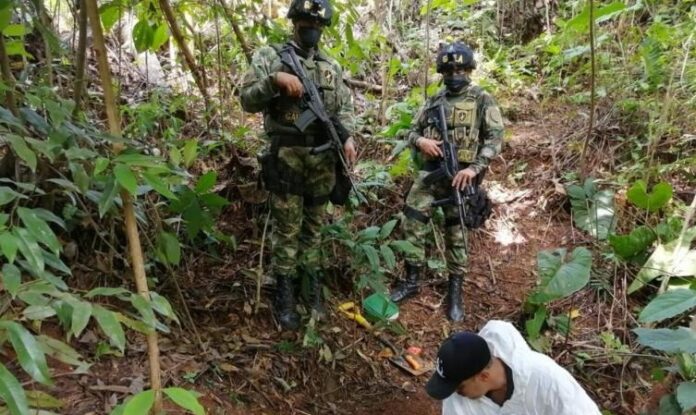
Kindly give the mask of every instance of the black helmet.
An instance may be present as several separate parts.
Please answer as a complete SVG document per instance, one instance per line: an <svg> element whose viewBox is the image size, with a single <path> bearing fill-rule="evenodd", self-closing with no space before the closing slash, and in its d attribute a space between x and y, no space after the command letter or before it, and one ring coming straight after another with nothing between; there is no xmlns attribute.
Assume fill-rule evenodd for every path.
<svg viewBox="0 0 696 415"><path fill-rule="evenodd" d="M333 9L329 1L330 0L293 0L288 11L287 18L293 20L300 19L317 20L321 24L328 27L331 23L333 15Z"/></svg>
<svg viewBox="0 0 696 415"><path fill-rule="evenodd" d="M455 68L472 69L476 69L476 63L474 59L473 51L466 45L460 42L455 42L441 47L437 56L437 72L442 73Z"/></svg>

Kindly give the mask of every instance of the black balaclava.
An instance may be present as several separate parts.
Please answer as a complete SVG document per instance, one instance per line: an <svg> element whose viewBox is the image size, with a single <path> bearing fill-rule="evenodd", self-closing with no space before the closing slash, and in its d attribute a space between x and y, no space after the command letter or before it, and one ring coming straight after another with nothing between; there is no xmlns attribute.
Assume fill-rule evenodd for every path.
<svg viewBox="0 0 696 415"><path fill-rule="evenodd" d="M455 74L451 75L444 76L444 83L449 92L457 93L470 84L471 80L467 74Z"/></svg>
<svg viewBox="0 0 696 415"><path fill-rule="evenodd" d="M322 29L317 27L306 26L302 26L297 29L298 39L301 47L305 49L311 49L316 47L321 37Z"/></svg>

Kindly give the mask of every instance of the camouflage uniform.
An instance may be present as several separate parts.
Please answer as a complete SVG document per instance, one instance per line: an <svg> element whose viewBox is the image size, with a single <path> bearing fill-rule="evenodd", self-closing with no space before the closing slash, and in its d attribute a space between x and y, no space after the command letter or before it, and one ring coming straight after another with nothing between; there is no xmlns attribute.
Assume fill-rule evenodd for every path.
<svg viewBox="0 0 696 415"><path fill-rule="evenodd" d="M320 229L329 194L334 186L336 157L334 150L314 155L310 154L310 149L328 140L316 122L309 126L303 134L294 126L294 122L304 110L299 99L291 98L280 94L272 78L277 71L290 72L282 63L278 52L283 46L262 47L254 54L251 67L245 76L241 90L242 107L249 112L264 111L264 127L271 144L271 152L277 152L279 179L278 189L271 189L271 213L273 220L272 247L272 267L275 273L295 278L300 261L309 269L317 270L320 265ZM320 52L310 55L295 45L295 50L307 76L313 80L322 93L325 107L329 114L336 115L349 132L353 130L353 108L351 92L344 83L342 69L338 64Z"/></svg>
<svg viewBox="0 0 696 415"><path fill-rule="evenodd" d="M404 236L418 249L406 255L406 261L417 266L422 266L426 259L424 243L429 233L429 222L432 215L432 201L448 198L452 193L451 180L444 180L429 186L423 182L424 177L439 166L438 160L427 160L425 155L421 154L416 145L419 137L439 139L439 134L425 110L440 101L444 101L450 138L457 146L461 168L472 167L478 174L478 181L482 178L482 172L486 169L492 159L500 153L503 139L504 128L501 114L495 100L488 94L475 85L470 85L457 94L453 94L445 90L428 100L417 116L408 137L409 144L416 150L416 161L420 168L416 179L409 192L404 211L407 218L403 225ZM467 267L466 236L459 225L457 209L453 206L444 206L447 269L451 274L466 275Z"/></svg>

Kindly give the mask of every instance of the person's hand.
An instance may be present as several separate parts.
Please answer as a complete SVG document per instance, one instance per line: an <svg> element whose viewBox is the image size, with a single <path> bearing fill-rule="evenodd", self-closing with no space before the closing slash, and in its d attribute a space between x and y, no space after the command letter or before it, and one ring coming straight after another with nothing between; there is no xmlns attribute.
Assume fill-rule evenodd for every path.
<svg viewBox="0 0 696 415"><path fill-rule="evenodd" d="M416 144L421 151L428 156L433 157L443 157L443 153L441 147L442 141L420 137L416 142Z"/></svg>
<svg viewBox="0 0 696 415"><path fill-rule="evenodd" d="M287 73L283 72L277 72L273 78L276 86L280 89L283 94L291 97L298 98L302 97L304 92L302 84L298 77L292 74Z"/></svg>
<svg viewBox="0 0 696 415"><path fill-rule="evenodd" d="M348 138L344 144L343 150L348 163L351 165L355 163L357 159L357 153L355 145L353 138Z"/></svg>
<svg viewBox="0 0 696 415"><path fill-rule="evenodd" d="M461 191L463 191L467 185L473 184L473 180L477 174L470 166L465 169L461 170L457 173L453 179L452 183L452 187L459 189Z"/></svg>

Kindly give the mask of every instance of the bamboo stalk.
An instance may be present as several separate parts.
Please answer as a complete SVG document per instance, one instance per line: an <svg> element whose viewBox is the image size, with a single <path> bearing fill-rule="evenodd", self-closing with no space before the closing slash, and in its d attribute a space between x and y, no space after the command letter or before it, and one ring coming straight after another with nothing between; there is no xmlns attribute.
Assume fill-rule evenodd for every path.
<svg viewBox="0 0 696 415"><path fill-rule="evenodd" d="M0 74L3 82L7 88L5 95L5 105L13 115L18 116L18 110L15 99L15 80L10 68L3 35L0 33ZM8 148L5 154L0 161L0 177L11 177L15 169L16 158L13 151Z"/></svg>
<svg viewBox="0 0 696 415"><path fill-rule="evenodd" d="M0 35L0 69L3 81L7 87L7 90L5 94L5 104L10 111L16 116L18 113L16 105L14 93L15 85L15 80L12 74L9 64L9 60L6 49L3 35Z"/></svg>
<svg viewBox="0 0 696 415"><path fill-rule="evenodd" d="M233 30L248 63L251 63L252 57L252 51L245 39L244 35L236 21L232 10L228 6L224 0L219 0L219 2L227 19Z"/></svg>
<svg viewBox="0 0 696 415"><path fill-rule="evenodd" d="M86 53L87 37L87 11L85 3L85 0L78 0L79 8L79 33L76 60L76 75L74 85L74 96L75 106L73 116L75 116L82 110L82 97L84 88Z"/></svg>
<svg viewBox="0 0 696 415"><path fill-rule="evenodd" d="M202 95L206 103L206 107L209 107L208 103L209 99L205 79L204 71L196 62L191 52L186 43L183 35L181 29L180 29L171 6L167 0L159 0L159 4L164 14L167 21L173 37L184 56L185 61L194 78L194 80Z"/></svg>
<svg viewBox="0 0 696 415"><path fill-rule="evenodd" d="M85 0L88 16L92 31L94 46L97 54L100 76L104 91L104 98L110 132L116 136L121 136L120 119L116 106L116 102L113 90L109 64L107 58L105 44L96 0ZM149 301L150 297L147 284L142 251L133 204L130 194L126 190L122 190L121 194L126 233L128 241L131 264L138 293ZM161 384L158 339L157 332L153 329L147 336L148 355L149 357L151 389L155 392L155 402L153 408L153 413L158 414L162 409ZM114 152L122 151L122 146L114 146Z"/></svg>

